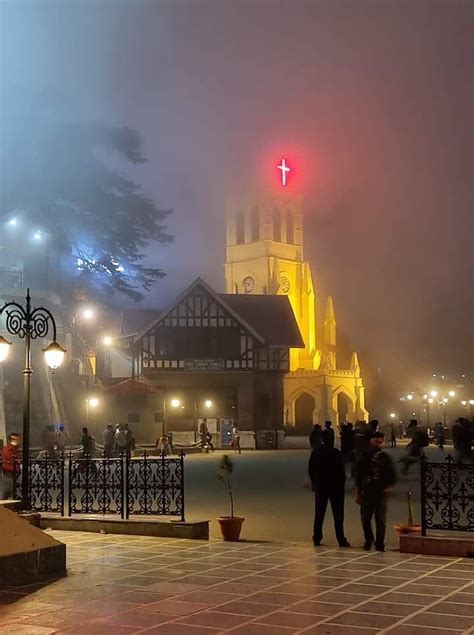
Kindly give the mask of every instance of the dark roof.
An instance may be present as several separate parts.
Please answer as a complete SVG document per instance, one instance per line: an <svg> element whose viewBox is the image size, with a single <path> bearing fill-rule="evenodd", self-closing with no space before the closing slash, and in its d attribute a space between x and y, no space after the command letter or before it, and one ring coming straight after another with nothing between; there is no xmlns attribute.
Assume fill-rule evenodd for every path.
<svg viewBox="0 0 474 635"><path fill-rule="evenodd" d="M279 295L231 294L218 294L221 299L257 331L269 345L274 346L296 348L304 348L304 343L290 303L287 296Z"/></svg>
<svg viewBox="0 0 474 635"><path fill-rule="evenodd" d="M127 309L122 312L121 323L121 335L129 335L134 334L141 330L142 328L153 320L159 317L161 311L154 309Z"/></svg>

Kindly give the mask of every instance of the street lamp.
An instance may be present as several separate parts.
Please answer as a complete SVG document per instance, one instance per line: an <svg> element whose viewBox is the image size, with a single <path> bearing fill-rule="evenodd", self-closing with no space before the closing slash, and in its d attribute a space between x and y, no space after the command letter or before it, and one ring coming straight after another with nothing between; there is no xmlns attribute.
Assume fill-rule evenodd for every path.
<svg viewBox="0 0 474 635"><path fill-rule="evenodd" d="M51 327L53 334L53 342L43 350L47 364L54 371L62 363L66 350L57 343L57 330L55 321L51 312L43 306L32 308L29 289L27 289L26 302L26 308L15 301L6 302L0 309L0 316L5 312L6 318L5 322L7 332L25 340L25 348L23 378L23 409L22 474L21 497L22 509L26 510L30 509L30 497L29 486L30 472L29 467L30 455L30 413L31 391L31 375L33 371L31 364L31 340L46 338ZM5 361L8 355L10 344L5 338L0 337L0 361Z"/></svg>
<svg viewBox="0 0 474 635"><path fill-rule="evenodd" d="M433 398L436 398L438 394L439 393L435 390L433 390L430 392L430 396Z"/></svg>
<svg viewBox="0 0 474 635"><path fill-rule="evenodd" d="M212 400L208 399L204 401L204 403L205 407L209 409L210 408L211 408L213 404Z"/></svg>
<svg viewBox="0 0 474 635"><path fill-rule="evenodd" d="M448 393L449 397L455 397L456 393L454 390L450 390Z"/></svg>
<svg viewBox="0 0 474 635"><path fill-rule="evenodd" d="M104 336L102 340L103 345L108 347L112 346L113 342L113 338L110 336Z"/></svg>
<svg viewBox="0 0 474 635"><path fill-rule="evenodd" d="M410 401L413 399L413 394L407 394L406 399Z"/></svg>
<svg viewBox="0 0 474 635"><path fill-rule="evenodd" d="M389 416L390 416L391 419L395 419L396 415L396 413L391 412Z"/></svg>
<svg viewBox="0 0 474 635"><path fill-rule="evenodd" d="M179 399L178 398L174 398L172 399L171 399L170 403L173 408L179 408L179 407L181 403Z"/></svg>

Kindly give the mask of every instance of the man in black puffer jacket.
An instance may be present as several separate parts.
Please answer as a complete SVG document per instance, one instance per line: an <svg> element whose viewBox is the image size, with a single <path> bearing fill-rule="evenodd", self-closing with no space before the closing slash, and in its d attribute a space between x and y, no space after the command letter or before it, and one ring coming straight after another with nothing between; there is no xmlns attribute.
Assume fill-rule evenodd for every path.
<svg viewBox="0 0 474 635"><path fill-rule="evenodd" d="M337 541L341 547L351 547L344 534L344 523L345 469L342 454L338 449L334 448L333 442L326 436L326 441L323 445L312 452L309 463L308 471L315 497L315 510L313 534L313 545L320 546L323 537L322 530L328 502L331 504Z"/></svg>
<svg viewBox="0 0 474 635"><path fill-rule="evenodd" d="M375 538L375 547L377 551L384 551L385 547L384 543L386 527L387 501L387 494L396 481L396 469L390 456L382 450L384 442L384 435L380 432L373 432L370 442L370 448L360 456L355 468L355 479L357 491L357 501L361 506L361 521L365 539L364 549L369 551L374 543L374 536L372 528L372 518L375 514L376 533Z"/></svg>

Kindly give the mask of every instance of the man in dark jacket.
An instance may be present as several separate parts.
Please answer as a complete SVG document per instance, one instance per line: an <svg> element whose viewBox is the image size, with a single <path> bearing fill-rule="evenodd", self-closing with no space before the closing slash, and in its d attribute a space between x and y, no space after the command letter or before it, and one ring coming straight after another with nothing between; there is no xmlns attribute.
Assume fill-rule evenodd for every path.
<svg viewBox="0 0 474 635"><path fill-rule="evenodd" d="M357 491L357 501L361 506L361 519L365 540L364 549L369 551L374 543L374 536L372 528L372 518L375 514L376 533L375 538L375 547L377 551L384 551L385 547L384 543L386 527L387 499L387 494L396 481L396 469L390 456L382 450L384 442L384 435L380 432L373 432L370 442L370 448L360 456L355 469L355 479Z"/></svg>
<svg viewBox="0 0 474 635"><path fill-rule="evenodd" d="M323 536L322 531L328 500L331 504L337 541L341 547L351 547L344 534L344 501L345 469L342 454L329 440L312 452L309 463L308 471L315 497L315 510L313 536L313 545L320 546Z"/></svg>
<svg viewBox="0 0 474 635"><path fill-rule="evenodd" d="M322 432L322 443L328 445L328 447L334 446L334 442L335 436L334 431L332 427L332 422L328 420L325 424L324 428Z"/></svg>
<svg viewBox="0 0 474 635"><path fill-rule="evenodd" d="M321 446L322 440L322 432L320 424L316 423L315 425L314 423L313 429L311 432L309 439L312 450L315 450Z"/></svg>

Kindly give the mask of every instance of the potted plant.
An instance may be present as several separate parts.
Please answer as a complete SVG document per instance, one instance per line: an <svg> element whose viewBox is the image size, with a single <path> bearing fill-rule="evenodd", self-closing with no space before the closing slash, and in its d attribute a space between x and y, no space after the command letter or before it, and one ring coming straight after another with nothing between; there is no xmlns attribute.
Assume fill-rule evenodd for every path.
<svg viewBox="0 0 474 635"><path fill-rule="evenodd" d="M413 515L412 494L408 489L407 494L408 516L408 520L407 524L400 523L394 526L398 536L410 533L421 533L421 525L414 525Z"/></svg>
<svg viewBox="0 0 474 635"><path fill-rule="evenodd" d="M222 516L217 518L220 525L221 531L224 541L238 541L240 537L241 528L245 518L234 516L233 487L232 483L233 465L232 459L227 455L223 455L219 463L217 477L219 481L223 483L227 490L230 502L230 516Z"/></svg>

